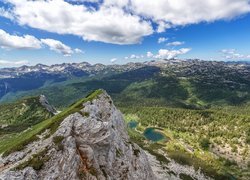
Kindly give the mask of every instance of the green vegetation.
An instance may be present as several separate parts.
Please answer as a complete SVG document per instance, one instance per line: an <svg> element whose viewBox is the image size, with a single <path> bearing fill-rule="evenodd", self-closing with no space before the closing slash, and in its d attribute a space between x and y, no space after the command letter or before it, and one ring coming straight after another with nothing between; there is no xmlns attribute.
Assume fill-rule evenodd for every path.
<svg viewBox="0 0 250 180"><path fill-rule="evenodd" d="M64 111L56 115L51 118L41 122L41 123L35 125L29 129L21 133L6 139L2 140L0 143L0 153L4 153L3 156L5 156L13 152L23 149L26 145L35 140L37 140L37 135L41 134L43 132L47 129L50 130L50 134L52 134L56 131L63 119L64 119L69 115L80 111L83 107L82 103L92 100L102 93L102 90L96 90L85 98L80 100L74 104Z"/></svg>
<svg viewBox="0 0 250 180"><path fill-rule="evenodd" d="M54 115L52 113L47 111L45 107L43 107L39 101L39 97L31 97L29 98L24 99L17 101L18 102L8 104L0 105L0 136L4 134L17 133L22 131L33 125L34 125L46 119L48 119Z"/></svg>
<svg viewBox="0 0 250 180"><path fill-rule="evenodd" d="M125 108L121 108L124 114L135 114L139 118L138 121L142 126L146 127L151 126L155 126L159 127L166 128L177 133L176 135L180 135L181 133L185 133L188 138L194 134L193 138L196 142L200 142L203 137L209 137L211 142L223 141L223 143L234 144L234 139L242 139L242 142L237 142L238 146L244 147L244 143L246 140L250 126L250 115L245 115L230 113L226 113L222 110L194 110L174 108L156 107L139 107L127 108L123 107Z"/></svg>
<svg viewBox="0 0 250 180"><path fill-rule="evenodd" d="M60 150L63 150L63 146L62 141L64 140L64 136L55 136L54 138L53 136L53 141L57 147L59 151Z"/></svg>
<svg viewBox="0 0 250 180"><path fill-rule="evenodd" d="M47 162L50 158L47 154L47 149L44 149L44 150L38 153L33 155L30 159L18 165L15 169L17 170L21 170L29 166L34 168L35 170L39 170L43 167L45 162Z"/></svg>
<svg viewBox="0 0 250 180"><path fill-rule="evenodd" d="M204 150L208 150L210 144L211 144L209 139L207 138L202 138L200 141L200 145Z"/></svg>
<svg viewBox="0 0 250 180"><path fill-rule="evenodd" d="M216 179L228 179L232 178L232 175L238 178L247 176L247 164L250 156L250 149L246 143L250 126L250 115L245 109L243 114L238 114L222 109L198 110L183 109L179 108L155 107L124 107L120 109L126 114L125 118L128 124L131 120L139 122L136 129L127 128L132 140L148 151L156 156L158 160L164 161L164 157L161 157L158 150L160 149L168 154L168 156L181 164L194 166L197 171L200 167L205 174ZM161 127L161 131L168 137L170 138L169 141L156 143L151 142L145 143L145 139L143 136L143 131L149 127ZM220 158L215 158L213 151L217 151L218 148L229 150L227 154L220 150L216 153ZM228 159L232 157L231 156L242 160L236 163L236 161ZM235 146L238 151L235 151ZM227 148L224 146L230 146Z"/></svg>
<svg viewBox="0 0 250 180"><path fill-rule="evenodd" d="M121 150L117 148L116 149L116 156L119 157L123 156L123 154Z"/></svg>
<svg viewBox="0 0 250 180"><path fill-rule="evenodd" d="M193 178L185 174L180 174L180 178L183 180L193 180Z"/></svg>

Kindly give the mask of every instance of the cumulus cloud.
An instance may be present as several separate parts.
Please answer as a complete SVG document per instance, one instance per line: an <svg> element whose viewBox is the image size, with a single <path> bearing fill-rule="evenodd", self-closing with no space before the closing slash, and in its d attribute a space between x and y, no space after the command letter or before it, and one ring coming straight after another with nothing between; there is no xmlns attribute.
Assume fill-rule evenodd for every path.
<svg viewBox="0 0 250 180"><path fill-rule="evenodd" d="M171 42L167 43L167 46L179 46L185 44L185 42L175 41L173 42Z"/></svg>
<svg viewBox="0 0 250 180"><path fill-rule="evenodd" d="M155 1L135 0L70 0L41 0L37 1L23 0L4 0L10 4L11 9L4 9L0 10L4 16L13 20L21 25L26 25L30 27L44 30L50 32L61 34L69 34L81 37L87 41L99 41L107 43L120 44L131 44L140 43L144 37L152 34L155 32L161 33L172 27L181 26L203 22L212 22L218 20L229 20L246 13L250 12L250 5L249 0L208 0L204 1L190 0L159 0ZM96 3L96 7L88 7L85 2L89 2ZM154 23L158 26L153 26Z"/></svg>
<svg viewBox="0 0 250 180"><path fill-rule="evenodd" d="M146 58L152 58L154 56L152 52L148 51L150 52L147 52L146 56L148 57Z"/></svg>
<svg viewBox="0 0 250 180"><path fill-rule="evenodd" d="M50 48L50 50L63 54L65 56L70 56L74 53L72 49L70 49L72 48L68 46L57 40L51 39L41 39L41 42L46 45Z"/></svg>
<svg viewBox="0 0 250 180"><path fill-rule="evenodd" d="M80 50L82 49L76 48L74 50L75 53L84 53L84 51Z"/></svg>
<svg viewBox="0 0 250 180"><path fill-rule="evenodd" d="M236 49L223 49L222 51L221 49L222 57L229 60L237 60L246 59L250 59L250 55L246 55L238 53Z"/></svg>
<svg viewBox="0 0 250 180"><path fill-rule="evenodd" d="M51 49L49 50L55 51L64 55L65 56L69 56L73 54L74 53L82 53L84 52L80 49L76 48L73 50L68 46L64 44L60 41L52 39L42 39L40 40L33 36L29 35L17 36L19 35L12 35L8 33L1 29L0 30L0 46L1 48L10 50L13 49L41 49L43 44L49 47Z"/></svg>
<svg viewBox="0 0 250 180"><path fill-rule="evenodd" d="M4 60L0 59L0 65L9 66L15 66L27 64L30 62L24 60L22 61L14 61Z"/></svg>
<svg viewBox="0 0 250 180"><path fill-rule="evenodd" d="M234 54L236 51L236 49L224 49L220 51L224 54Z"/></svg>
<svg viewBox="0 0 250 180"><path fill-rule="evenodd" d="M115 58L113 58L109 60L111 61L109 62L113 63L117 61L119 59Z"/></svg>
<svg viewBox="0 0 250 180"><path fill-rule="evenodd" d="M144 58L140 55L137 55L133 54L130 56L130 59L137 59Z"/></svg>
<svg viewBox="0 0 250 180"><path fill-rule="evenodd" d="M216 20L225 19L231 19L242 14L246 13L250 11L250 7L249 0L236 0L238 1L230 0L208 0L204 1L190 0L162 0L152 1L138 0L134 0L130 2L132 3L133 9L136 13L148 18L152 19L156 22L163 22L171 24L173 26L180 25L195 24L201 22L212 22Z"/></svg>
<svg viewBox="0 0 250 180"><path fill-rule="evenodd" d="M171 25L170 24L163 21L159 21L158 23L157 21L158 26L156 31L158 32L156 33L161 33L167 31L165 30L171 28Z"/></svg>
<svg viewBox="0 0 250 180"><path fill-rule="evenodd" d="M132 54L130 57L130 59L139 59L140 57L136 55Z"/></svg>
<svg viewBox="0 0 250 180"><path fill-rule="evenodd" d="M1 48L10 49L40 49L41 47L41 43L38 39L33 36L29 35L18 36L16 35L12 35L8 33L1 29L0 30L0 46Z"/></svg>
<svg viewBox="0 0 250 180"><path fill-rule="evenodd" d="M21 25L27 25L31 27L61 34L71 34L82 37L85 41L100 41L108 43L121 44L132 44L141 42L143 36L147 36L153 33L153 30L150 22L143 20L138 16L133 14L127 13L121 8L117 6L105 6L103 5L97 10L92 9L90 10L83 4L78 5L69 3L62 0L53 0L47 1L43 0L37 1L21 0L5 0L14 6L12 11L16 18L15 20Z"/></svg>
<svg viewBox="0 0 250 180"><path fill-rule="evenodd" d="M162 43L168 40L168 38L162 37L161 36L158 40L158 43Z"/></svg>
<svg viewBox="0 0 250 180"><path fill-rule="evenodd" d="M180 48L182 49L176 50L160 49L158 52L158 54L154 56L155 58L160 59L171 59L176 57L180 55L182 55L187 53L192 49L188 48Z"/></svg>
<svg viewBox="0 0 250 180"><path fill-rule="evenodd" d="M150 51L147 52L145 56L143 55L137 55L133 54L129 56L127 56L123 59L129 60L127 59L139 59L148 58L165 59L170 59L180 56L178 55L183 55L187 53L192 49L190 48L182 48L178 50L176 50L160 49L156 55L155 55Z"/></svg>

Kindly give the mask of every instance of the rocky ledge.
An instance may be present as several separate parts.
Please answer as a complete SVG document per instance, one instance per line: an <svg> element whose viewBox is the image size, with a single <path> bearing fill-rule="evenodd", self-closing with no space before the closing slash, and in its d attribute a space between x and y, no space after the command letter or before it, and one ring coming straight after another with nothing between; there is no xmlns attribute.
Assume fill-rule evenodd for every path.
<svg viewBox="0 0 250 180"><path fill-rule="evenodd" d="M22 152L16 152L1 160L4 162L11 158L16 167L6 169L0 172L0 179L16 179L20 180L33 179L55 179L66 180L70 179L105 180L105 179L112 180L124 179L129 180L141 179L142 180L151 180L155 179L154 175L145 153L140 147L129 140L122 114L114 105L112 100L106 91L99 95L94 100L84 103L81 111L70 115L62 121L61 125L52 136L41 138L39 142L34 142L26 147ZM31 158L42 158L44 161L42 166L35 167L23 166L21 165L28 161L32 162ZM19 158L14 158L18 153L23 155ZM34 147L40 151L33 151ZM31 157L30 151L34 154Z"/></svg>

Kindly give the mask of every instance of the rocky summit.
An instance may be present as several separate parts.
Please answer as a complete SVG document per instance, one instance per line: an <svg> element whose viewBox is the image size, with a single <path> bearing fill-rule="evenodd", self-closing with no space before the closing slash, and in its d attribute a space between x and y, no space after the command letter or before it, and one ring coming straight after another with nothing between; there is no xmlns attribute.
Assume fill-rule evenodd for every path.
<svg viewBox="0 0 250 180"><path fill-rule="evenodd" d="M63 120L58 128L52 135L49 129L38 135L38 140L31 142L21 150L0 158L0 180L15 179L21 180L44 179L62 179L60 180L77 179L99 180L106 179L129 179L133 180L137 179L148 180L156 179L148 161L147 156L141 148L130 140L126 130L126 126L121 113L114 105L112 100L106 92L101 92L97 97L90 101L83 103L80 111L69 115Z"/></svg>

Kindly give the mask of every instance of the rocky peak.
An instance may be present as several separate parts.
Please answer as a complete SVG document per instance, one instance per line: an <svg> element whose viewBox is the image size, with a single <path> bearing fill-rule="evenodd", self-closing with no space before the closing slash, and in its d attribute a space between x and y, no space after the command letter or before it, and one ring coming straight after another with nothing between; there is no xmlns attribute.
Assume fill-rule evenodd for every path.
<svg viewBox="0 0 250 180"><path fill-rule="evenodd" d="M57 112L57 111L54 106L50 105L45 95L40 95L39 100L39 101L42 105L43 107L47 109L47 111L52 112L50 113L56 114Z"/></svg>
<svg viewBox="0 0 250 180"><path fill-rule="evenodd" d="M22 168L15 171L10 168L6 169L0 173L0 179L74 179L87 179L91 180L100 179L102 180L107 179L111 180L124 179L132 180L136 179L151 180L155 178L145 153L139 146L131 142L126 131L126 126L124 122L123 117L120 111L116 109L109 95L105 91L94 99L83 104L83 108L78 112L70 115L64 119L55 133L50 137L46 139L42 138L39 143L35 142L29 145L22 152L20 159L11 157L13 156L18 157L17 153L11 154L2 161L5 161L10 158L14 159L12 163ZM25 157L31 157L29 148L33 150L31 153L35 154L34 147L43 153L43 157L47 157L42 166L38 168L34 167L23 166L29 159L25 160Z"/></svg>

